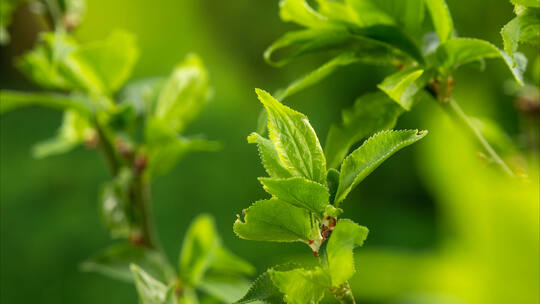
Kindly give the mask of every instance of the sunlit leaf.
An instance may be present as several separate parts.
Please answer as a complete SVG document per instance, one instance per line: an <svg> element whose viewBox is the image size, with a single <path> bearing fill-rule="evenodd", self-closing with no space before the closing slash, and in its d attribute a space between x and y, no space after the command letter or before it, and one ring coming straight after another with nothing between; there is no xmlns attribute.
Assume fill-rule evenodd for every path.
<svg viewBox="0 0 540 304"><path fill-rule="evenodd" d="M424 70L416 67L412 67L393 74L385 78L378 86L379 88L406 110L410 110L413 104L413 98L416 93L424 87L427 79L422 80L421 76L424 74Z"/></svg>
<svg viewBox="0 0 540 304"><path fill-rule="evenodd" d="M288 242L301 241L306 242L314 236L311 227L311 218L309 212L303 208L299 208L276 198L267 200L261 200L256 202L246 210L243 221L240 218L235 221L233 228L235 233L241 238L249 240L284 242Z"/></svg>
<svg viewBox="0 0 540 304"><path fill-rule="evenodd" d="M449 10L445 0L425 0L426 4L431 16L432 22L437 33L441 43L445 42L452 38L454 28L452 19L451 14Z"/></svg>
<svg viewBox="0 0 540 304"><path fill-rule="evenodd" d="M275 197L283 201L299 207L303 208L320 215L324 212L325 208L329 201L329 194L327 188L320 184L300 177L295 177L284 179L268 178L258 178L266 191Z"/></svg>
<svg viewBox="0 0 540 304"><path fill-rule="evenodd" d="M353 222L347 219L340 219L337 223L328 242L326 249L328 260L329 274L331 278L332 286L338 286L344 283L352 277L355 271L355 267L353 255L353 249L358 246L362 246L368 234L368 229Z"/></svg>
<svg viewBox="0 0 540 304"><path fill-rule="evenodd" d="M174 304L178 303L176 297L174 289L174 285L167 286L163 283L161 281L157 280L147 273L145 271L135 264L131 264L130 268L134 278L136 288L139 295L140 300L142 304Z"/></svg>
<svg viewBox="0 0 540 304"><path fill-rule="evenodd" d="M292 175L296 176L300 176L324 185L326 184L326 161L321 146L317 137L306 116L283 105L266 92L262 90L258 89L256 91L259 99L265 107L268 114L268 127L270 138L274 144L280 160Z"/></svg>
<svg viewBox="0 0 540 304"><path fill-rule="evenodd" d="M30 93L4 90L0 90L0 114L20 108L34 106L56 109L57 110L65 110L70 109L75 111L84 116L91 116L91 111L89 107L89 102L81 96L75 95L68 95L49 93Z"/></svg>
<svg viewBox="0 0 540 304"><path fill-rule="evenodd" d="M338 204L346 197L351 190L383 162L399 150L423 138L427 133L427 131L409 130L403 130L399 131L383 131L376 134L367 140L357 149L350 154L344 161L341 168L339 185L336 196L335 203Z"/></svg>
<svg viewBox="0 0 540 304"><path fill-rule="evenodd" d="M283 302L284 295L274 284L271 278L270 273L271 270L280 271L287 271L298 268L299 266L291 263L287 264L275 266L269 269L258 277L253 283L250 288L244 296L239 300L234 303L238 304L249 303L261 301L265 303L274 304L282 304Z"/></svg>
<svg viewBox="0 0 540 304"><path fill-rule="evenodd" d="M287 271L281 271L273 269L269 270L270 276L275 285L284 295L284 299L287 304L319 303L324 296L326 289L331 286L330 277L321 267L316 267L312 269L299 268Z"/></svg>
<svg viewBox="0 0 540 304"><path fill-rule="evenodd" d="M509 22L502 28L501 33L504 44L504 48L508 55L513 57L515 52L516 52L520 43L526 43L534 45L538 45L540 42L540 9L526 9Z"/></svg>
<svg viewBox="0 0 540 304"><path fill-rule="evenodd" d="M324 26L326 21L325 17L317 13L314 9L310 7L306 0L280 0L280 13L282 21L291 21L307 27L317 27Z"/></svg>
<svg viewBox="0 0 540 304"><path fill-rule="evenodd" d="M281 161L272 141L261 136L257 133L254 132L249 135L247 139L249 143L256 143L258 147L259 154L263 165L267 172L271 177L282 178L290 177L292 176L284 165Z"/></svg>

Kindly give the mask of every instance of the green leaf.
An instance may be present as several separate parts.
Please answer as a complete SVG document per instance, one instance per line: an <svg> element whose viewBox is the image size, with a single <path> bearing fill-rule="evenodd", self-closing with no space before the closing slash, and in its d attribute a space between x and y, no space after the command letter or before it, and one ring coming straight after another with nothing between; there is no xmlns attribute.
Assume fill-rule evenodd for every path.
<svg viewBox="0 0 540 304"><path fill-rule="evenodd" d="M329 193L327 188L320 184L300 177L295 177L284 179L268 178L258 178L267 192L273 196L283 201L299 207L304 208L321 216L329 202Z"/></svg>
<svg viewBox="0 0 540 304"><path fill-rule="evenodd" d="M393 74L385 78L382 83L377 86L379 88L406 110L410 110L414 102L413 96L425 86L426 79L422 80L421 76L424 74L424 70L417 67L412 67Z"/></svg>
<svg viewBox="0 0 540 304"><path fill-rule="evenodd" d="M140 116L145 116L151 113L157 101L160 92L167 79L163 77L152 77L131 82L125 85L123 89L119 93L119 101L121 105L131 105L139 117Z"/></svg>
<svg viewBox="0 0 540 304"><path fill-rule="evenodd" d="M344 283L352 277L355 271L353 253L353 249L358 246L362 246L368 234L368 228L359 225L348 219L340 219L338 222L331 235L326 248L327 257L328 257L329 272L331 279L332 286L339 286Z"/></svg>
<svg viewBox="0 0 540 304"><path fill-rule="evenodd" d="M208 215L204 214L196 217L192 222L185 235L180 255L179 266L179 273L183 281L192 286L197 286L202 279L206 271L210 266L215 257L217 248L219 247L221 242L216 230L213 218Z"/></svg>
<svg viewBox="0 0 540 304"><path fill-rule="evenodd" d="M330 278L326 272L320 267L316 267L312 269L299 268L287 271L269 270L270 277L277 288L285 295L284 300L289 304L319 303L324 296L325 290L331 286Z"/></svg>
<svg viewBox="0 0 540 304"><path fill-rule="evenodd" d="M257 201L245 211L243 223L240 218L235 221L233 228L235 233L241 238L249 240L284 242L302 241L307 243L312 238L314 233L311 228L311 219L309 211L292 205L276 198Z"/></svg>
<svg viewBox="0 0 540 304"><path fill-rule="evenodd" d="M162 89L159 95L154 114L156 118L162 121L177 133L183 131L187 125L193 121L199 114L207 102L211 94L209 83L208 74L200 58L195 55L188 55L186 59L176 67Z"/></svg>
<svg viewBox="0 0 540 304"><path fill-rule="evenodd" d="M113 31L106 40L92 42L82 45L71 54L68 65L76 69L72 72L78 72L78 69L83 69L88 68L100 82L99 84L85 84L91 90L94 86L99 87L107 94L111 94L117 91L123 85L130 75L138 56L138 51L135 36L129 33L122 31Z"/></svg>
<svg viewBox="0 0 540 304"><path fill-rule="evenodd" d="M72 110L66 110L64 112L62 124L57 133L56 137L39 143L34 146L32 152L33 156L37 158L44 158L53 155L62 154L68 152L86 140L97 135L95 130L87 119L76 112Z"/></svg>
<svg viewBox="0 0 540 304"><path fill-rule="evenodd" d="M136 264L154 277L163 282L170 282L175 276L174 271L167 260L158 252L153 250L140 247L136 247L126 243L120 243L112 246L100 252L83 262L80 266L81 270L91 272L96 272L118 280L129 282L133 282L133 278L129 268L130 264Z"/></svg>
<svg viewBox="0 0 540 304"><path fill-rule="evenodd" d="M327 173L327 182L330 196L329 199L331 203L333 203L336 195L339 184L339 171L333 168L330 168Z"/></svg>
<svg viewBox="0 0 540 304"><path fill-rule="evenodd" d="M516 56L515 59L518 64L514 65L512 58L487 41L469 38L454 38L439 46L435 54L439 68L445 73L449 73L461 65L486 58L498 58L503 59L506 64L511 71L514 77L518 83L523 84L523 73L526 67L526 58L521 56Z"/></svg>
<svg viewBox="0 0 540 304"><path fill-rule="evenodd" d="M30 93L4 90L0 90L0 114L20 108L33 106L37 106L55 109L58 110L65 110L70 109L75 111L84 116L91 116L91 111L88 105L90 103L81 96L75 95L68 95L49 93Z"/></svg>
<svg viewBox="0 0 540 304"><path fill-rule="evenodd" d="M526 43L536 45L538 45L540 38L540 9L525 9L524 11L510 21L502 28L501 33L503 39L505 52L512 57L517 50L520 43Z"/></svg>
<svg viewBox="0 0 540 304"><path fill-rule="evenodd" d="M200 284L198 288L206 293L215 297L225 303L232 303L244 295L249 288L250 284L247 280L239 278L233 277L207 277Z"/></svg>
<svg viewBox="0 0 540 304"><path fill-rule="evenodd" d="M106 225L112 238L126 238L130 235L133 221L130 215L129 204L130 187L134 177L132 171L127 168L123 168L112 182L107 183L102 189L100 201L100 214L103 221Z"/></svg>
<svg viewBox="0 0 540 304"><path fill-rule="evenodd" d="M382 92L377 92L364 95L357 99L353 107L342 112L342 119L343 121L341 125L332 125L328 134L325 146L326 157L330 168L338 168L352 146L363 138L382 130L392 128L396 123L398 117L403 113L404 109Z"/></svg>
<svg viewBox="0 0 540 304"><path fill-rule="evenodd" d="M10 37L7 29L11 23L13 13L17 7L20 1L18 0L0 0L0 45L5 45L9 43Z"/></svg>
<svg viewBox="0 0 540 304"><path fill-rule="evenodd" d="M145 271L135 264L131 264L130 268L132 272L139 297L142 304L174 304L178 303L175 294L174 285L167 286L147 273Z"/></svg>
<svg viewBox="0 0 540 304"><path fill-rule="evenodd" d="M334 72L337 68L341 66L345 66L360 61L353 53L343 53L329 61L315 70L304 76L296 80L292 83L280 94L278 99L282 100L317 83L321 81L327 77Z"/></svg>
<svg viewBox="0 0 540 304"><path fill-rule="evenodd" d="M279 158L291 174L295 176L300 176L324 185L326 184L326 161L321 146L317 137L306 116L283 105L266 92L259 89L255 89L259 99L266 109L268 114L268 125L269 135L277 151Z"/></svg>
<svg viewBox="0 0 540 304"><path fill-rule="evenodd" d="M265 138L254 132L249 135L247 139L249 143L256 143L258 147L259 153L260 158L263 165L268 174L272 177L279 178L286 178L291 176L291 173L287 170L279 158L279 156L271 140Z"/></svg>
<svg viewBox="0 0 540 304"><path fill-rule="evenodd" d="M317 0L318 8L318 12L323 15L334 21L341 21L354 24L359 24L358 15L348 4L344 2L340 2L332 0Z"/></svg>
<svg viewBox="0 0 540 304"><path fill-rule="evenodd" d="M219 142L209 141L199 138L188 138L179 136L162 121L154 119L152 119L146 124L145 135L145 140L147 145L150 162L149 162L147 171L150 177L154 178L166 174L189 152L204 151L212 152L218 150L220 146Z"/></svg>
<svg viewBox="0 0 540 304"><path fill-rule="evenodd" d="M255 274L255 268L249 263L243 259L234 254L222 246L218 246L216 249L214 258L209 268L212 273L224 275L239 275L237 276L245 275L249 276Z"/></svg>
<svg viewBox="0 0 540 304"><path fill-rule="evenodd" d="M336 196L335 203L337 206L346 197L351 190L383 162L399 150L423 138L427 133L427 131L409 130L402 130L398 131L383 131L376 134L367 140L357 149L350 154L344 161L341 168L339 185Z"/></svg>
<svg viewBox="0 0 540 304"><path fill-rule="evenodd" d="M540 7L540 3L536 0L510 0L511 3L517 6L519 6L517 5L528 7Z"/></svg>
<svg viewBox="0 0 540 304"><path fill-rule="evenodd" d="M16 63L21 72L41 86L46 88L68 90L83 89L79 79L83 74L78 75L74 74L67 68L66 63L69 57L78 47L74 39L63 33L59 32L57 33L45 33L40 36L39 44L32 50L21 57Z"/></svg>
<svg viewBox="0 0 540 304"><path fill-rule="evenodd" d="M309 5L305 0L281 0L279 4L280 6L280 13L282 21L291 21L307 27L320 27L325 25L327 18L319 14L312 8Z"/></svg>
<svg viewBox="0 0 540 304"><path fill-rule="evenodd" d="M453 23L451 15L445 0L425 0L428 10L430 13L433 24L438 36L441 43L444 43L452 38L453 34Z"/></svg>
<svg viewBox="0 0 540 304"><path fill-rule="evenodd" d="M280 271L286 271L298 268L298 266L291 263L275 266L269 269L258 277L253 283L247 293L239 300L234 303L238 304L249 303L261 301L266 303L273 304L282 304L284 295L274 284L271 278L270 273L271 270Z"/></svg>
<svg viewBox="0 0 540 304"><path fill-rule="evenodd" d="M424 18L424 5L423 0L409 0L405 1L399 0L345 0L356 13L356 23L362 27L366 27L374 25L396 25L412 33L418 32Z"/></svg>

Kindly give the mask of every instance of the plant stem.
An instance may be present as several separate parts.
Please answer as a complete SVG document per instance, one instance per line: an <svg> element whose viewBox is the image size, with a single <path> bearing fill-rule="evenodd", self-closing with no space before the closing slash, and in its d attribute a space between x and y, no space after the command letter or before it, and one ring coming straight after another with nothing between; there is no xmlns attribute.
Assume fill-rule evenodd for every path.
<svg viewBox="0 0 540 304"><path fill-rule="evenodd" d="M97 118L94 118L94 124L99 137L99 145L104 156L107 162L112 176L117 176L119 169L119 165L117 159L115 150L112 144L109 140L99 123Z"/></svg>
<svg viewBox="0 0 540 304"><path fill-rule="evenodd" d="M135 177L135 179L130 190L130 199L133 206L136 209L141 230L140 238L137 243L148 248L161 250L157 241L157 237L154 224L152 218L151 202L150 187L149 182L144 180L141 176Z"/></svg>
<svg viewBox="0 0 540 304"><path fill-rule="evenodd" d="M513 172L505 162L501 158L493 148L484 137L482 133L478 129L472 122L453 98L451 98L446 102L439 103L444 106L442 107L446 110L451 114L451 116L455 117L470 131L471 131L482 146L491 157L501 168L505 172L510 176L515 176Z"/></svg>
<svg viewBox="0 0 540 304"><path fill-rule="evenodd" d="M344 283L341 286L332 288L330 290L334 296L340 303L345 304L356 304L353 294L348 281Z"/></svg>

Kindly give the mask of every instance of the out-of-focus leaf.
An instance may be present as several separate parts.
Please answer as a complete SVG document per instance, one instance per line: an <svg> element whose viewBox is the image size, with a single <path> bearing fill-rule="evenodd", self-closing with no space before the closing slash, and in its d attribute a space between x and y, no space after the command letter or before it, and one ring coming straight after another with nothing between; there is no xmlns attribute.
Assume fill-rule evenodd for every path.
<svg viewBox="0 0 540 304"><path fill-rule="evenodd" d="M414 99L413 98L416 93L423 88L426 82L426 78L422 79L421 77L424 72L424 70L417 67L412 67L393 74L385 78L382 83L377 86L379 88L406 110L410 110L413 104Z"/></svg>
<svg viewBox="0 0 540 304"><path fill-rule="evenodd" d="M11 23L12 15L16 8L19 1L21 0L0 0L0 45L4 45L10 42L10 37L8 32L7 29Z"/></svg>
<svg viewBox="0 0 540 304"><path fill-rule="evenodd" d="M20 108L24 107L35 106L50 108L58 110L71 110L76 111L81 115L86 117L91 115L91 111L89 107L89 101L80 96L74 95L66 95L50 93L30 93L4 90L0 90L0 114Z"/></svg>
<svg viewBox="0 0 540 304"><path fill-rule="evenodd" d="M510 0L511 3L517 6L518 5L528 7L540 7L540 3L536 0Z"/></svg>
<svg viewBox="0 0 540 304"><path fill-rule="evenodd" d="M249 240L284 242L302 241L307 243L314 236L311 227L311 219L309 211L292 205L276 198L266 200L261 200L256 202L244 211L244 221L237 219L233 227L235 233L241 238Z"/></svg>
<svg viewBox="0 0 540 304"><path fill-rule="evenodd" d="M300 176L324 185L326 184L326 161L321 146L317 137L306 116L283 105L266 92L257 88L256 90L258 97L265 107L268 114L268 126L269 134L278 154L279 158L291 174L295 176Z"/></svg>
<svg viewBox="0 0 540 304"><path fill-rule="evenodd" d="M95 130L87 119L79 114L78 112L71 110L66 110L64 113L62 124L57 133L56 137L39 143L33 147L32 152L33 156L37 158L41 158L53 155L62 154L70 151L77 146L85 141L85 140L95 136Z"/></svg>
<svg viewBox="0 0 540 304"><path fill-rule="evenodd" d="M186 126L196 118L210 97L210 91L208 74L199 57L195 55L189 55L185 60L176 67L167 81L164 85L159 95L154 114L155 117L177 133L183 131Z"/></svg>
<svg viewBox="0 0 540 304"><path fill-rule="evenodd" d="M177 301L173 284L167 286L160 281L154 278L137 265L131 263L130 268L134 278L136 288L139 295L140 301L143 304L174 304L178 303Z"/></svg>
<svg viewBox="0 0 540 304"><path fill-rule="evenodd" d="M129 210L129 188L133 179L133 174L130 169L126 168L121 170L114 180L104 185L101 193L100 204L100 212L102 220L108 228L112 238L125 238L129 236L132 228L132 221Z"/></svg>
<svg viewBox="0 0 540 304"><path fill-rule="evenodd" d="M160 92L167 79L163 77L152 77L131 82L125 85L119 94L119 100L121 105L132 105L138 116L143 116L152 113Z"/></svg>
<svg viewBox="0 0 540 304"><path fill-rule="evenodd" d="M63 3L62 7L63 9L63 23L68 29L72 29L80 24L83 18L86 11L86 0L60 0L59 2Z"/></svg>
<svg viewBox="0 0 540 304"><path fill-rule="evenodd" d="M280 13L282 21L291 21L307 27L319 27L324 26L327 18L326 18L318 13L312 8L309 5L305 0L280 0Z"/></svg>
<svg viewBox="0 0 540 304"><path fill-rule="evenodd" d="M321 28L315 28L287 33L276 41L265 51L264 56L265 60L270 64L276 66L283 66L298 57L306 54L323 51L338 50L342 52L353 52L360 61L371 63L389 63L396 57L408 56L419 62L423 62L423 58L420 52L413 42L395 26L391 25L374 25L369 27L363 28L352 26L347 27L343 26L333 25L332 26Z"/></svg>
<svg viewBox="0 0 540 304"><path fill-rule="evenodd" d="M239 300L235 302L235 304L252 303L252 302L261 301L265 303L274 304L282 304L284 295L280 291L274 284L272 280L269 272L270 270L281 271L287 271L298 268L298 266L294 264L286 264L273 267L262 274L255 280L246 294Z"/></svg>
<svg viewBox="0 0 540 304"><path fill-rule="evenodd" d="M349 23L355 24L359 24L359 22L357 14L345 1L341 2L336 1L332 0L317 0L318 8L318 12L332 20L337 21L343 21Z"/></svg>
<svg viewBox="0 0 540 304"><path fill-rule="evenodd" d="M115 31L106 39L101 41L97 41L82 45L73 52L68 61L67 65L73 68L72 73L78 73L80 68L82 70L88 69L99 80L100 84L86 84L88 89L94 88L94 86L99 87L107 94L111 94L117 91L123 85L130 75L138 56L138 51L135 36L123 31Z"/></svg>
<svg viewBox="0 0 540 304"><path fill-rule="evenodd" d="M198 288L206 293L211 295L219 299L225 303L232 303L237 300L244 295L249 288L250 284L247 280L239 278L233 277L206 277L200 284Z"/></svg>
<svg viewBox="0 0 540 304"><path fill-rule="evenodd" d="M165 125L163 121L152 119L147 123L145 131L145 138L148 149L149 157L150 161L148 165L148 174L153 178L167 173L176 165L185 154L196 151L217 151L220 147L219 143L198 138L187 138L176 135L176 133Z"/></svg>
<svg viewBox="0 0 540 304"><path fill-rule="evenodd" d="M296 80L287 87L282 93L278 95L278 100L282 100L290 96L311 86L316 84L324 79L334 72L337 68L341 66L345 66L360 61L353 53L344 53L332 59L326 63L315 70L304 76Z"/></svg>
<svg viewBox="0 0 540 304"><path fill-rule="evenodd" d="M504 44L504 48L508 55L513 57L518 48L520 42L534 45L538 45L540 42L540 9L527 8L509 22L502 28L501 33Z"/></svg>
<svg viewBox="0 0 540 304"><path fill-rule="evenodd" d="M486 58L499 58L503 60L511 71L514 77L518 83L523 84L523 73L525 70L527 61L525 57L516 55L515 58L516 64L514 65L512 58L502 51L490 43L484 40L468 38L454 38L440 45L434 55L436 56L436 61L440 69L444 73L448 73L460 66L465 64Z"/></svg>
<svg viewBox="0 0 540 304"><path fill-rule="evenodd" d="M258 147L259 154L262 163L267 172L271 177L280 178L284 178L291 177L291 173L287 169L281 161L272 141L261 136L257 133L254 132L249 135L247 139L249 143L256 143Z"/></svg>
<svg viewBox="0 0 540 304"><path fill-rule="evenodd" d="M321 267L316 267L312 269L299 268L287 271L280 271L273 269L269 270L270 276L274 284L284 295L284 300L289 304L319 303L324 296L326 289L331 286L331 281L329 276Z"/></svg>
<svg viewBox="0 0 540 304"><path fill-rule="evenodd" d="M423 138L427 133L427 131L409 130L402 130L398 131L383 131L376 134L367 140L357 149L350 154L344 161L341 168L339 185L336 196L335 203L337 206L346 197L351 190L383 162L399 150Z"/></svg>
<svg viewBox="0 0 540 304"><path fill-rule="evenodd" d="M408 32L414 33L419 30L424 18L424 0L410 0L406 1L398 0L347 0L346 3L355 11L357 16L355 19L358 25L364 27L383 24L390 25L396 25L404 29Z"/></svg>
<svg viewBox="0 0 540 304"><path fill-rule="evenodd" d="M295 177L284 179L268 178L258 178L266 191L275 197L283 201L299 207L304 208L321 216L329 202L329 194L327 188L320 184L301 177Z"/></svg>
<svg viewBox="0 0 540 304"><path fill-rule="evenodd" d="M214 259L210 265L210 271L213 273L223 275L253 275L255 272L255 268L249 263L243 259L234 254L225 248L221 245L216 248Z"/></svg>
<svg viewBox="0 0 540 304"><path fill-rule="evenodd" d="M433 25L441 43L445 43L447 41L452 38L454 29L451 14L445 1L446 0L424 0L430 13Z"/></svg>
<svg viewBox="0 0 540 304"><path fill-rule="evenodd" d="M197 286L204 281L208 281L205 275L210 270L215 276L235 278L240 278L241 275L250 274L254 273L254 268L248 263L227 250L222 244L216 228L213 219L210 215L204 214L194 219L187 232L183 242L179 263L179 272L183 282L187 283L190 286Z"/></svg>
<svg viewBox="0 0 540 304"><path fill-rule="evenodd" d="M65 64L70 55L78 48L77 43L69 36L63 33L45 33L40 36L40 42L34 49L29 52L24 54L17 62L18 68L28 77L41 86L46 88L68 90L83 89L79 78L86 76L82 74L76 76L67 68ZM77 71L80 73L89 73L86 71Z"/></svg>
<svg viewBox="0 0 540 304"><path fill-rule="evenodd" d="M352 146L363 138L382 130L392 128L396 123L397 119L404 111L402 107L392 100L382 92L377 92L364 95L357 99L353 107L343 111L342 116L343 121L341 125L332 125L328 134L325 146L326 157L330 168L338 168Z"/></svg>
<svg viewBox="0 0 540 304"><path fill-rule="evenodd" d="M471 117L471 121L482 134L491 145L503 156L516 151L516 148L510 136L495 122L485 118L480 119L476 117Z"/></svg>
<svg viewBox="0 0 540 304"><path fill-rule="evenodd" d="M129 268L130 264L136 264L154 277L163 282L170 282L175 276L174 271L167 260L159 252L149 249L133 246L127 243L120 243L112 246L98 253L92 257L81 263L80 267L83 271L96 272L122 281L131 282L133 278Z"/></svg>
<svg viewBox="0 0 540 304"><path fill-rule="evenodd" d="M333 231L328 242L326 249L328 259L329 271L332 286L338 286L344 283L353 276L355 269L353 254L353 249L358 246L362 246L368 234L368 228L359 225L348 219L340 219Z"/></svg>
<svg viewBox="0 0 540 304"><path fill-rule="evenodd" d="M200 215L194 219L185 235L180 255L179 266L179 272L182 280L193 286L197 286L206 271L214 259L216 254L216 250L220 244L220 240L216 230L213 219L208 215Z"/></svg>

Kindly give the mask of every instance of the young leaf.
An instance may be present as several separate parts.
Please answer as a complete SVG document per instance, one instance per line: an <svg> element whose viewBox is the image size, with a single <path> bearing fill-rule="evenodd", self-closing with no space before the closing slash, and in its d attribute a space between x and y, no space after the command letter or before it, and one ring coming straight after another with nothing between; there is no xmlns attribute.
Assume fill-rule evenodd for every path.
<svg viewBox="0 0 540 304"><path fill-rule="evenodd" d="M338 168L352 146L363 138L382 130L392 128L396 123L398 117L403 113L404 109L382 92L377 92L364 95L357 99L353 107L342 112L342 117L343 121L341 125L332 125L328 134L325 146L326 157L330 168Z"/></svg>
<svg viewBox="0 0 540 304"><path fill-rule="evenodd" d="M413 97L418 91L422 89L425 84L423 81L418 81L424 72L424 70L416 67L402 70L385 78L382 83L377 86L379 88L406 110L410 110L413 104Z"/></svg>
<svg viewBox="0 0 540 304"><path fill-rule="evenodd" d="M518 83L523 84L523 75L526 65L526 59L523 57L515 57L517 64L514 65L512 58L502 51L490 43L484 40L468 38L454 38L439 46L435 54L439 67L444 73L448 73L461 65L486 58L498 58L503 59L506 64L511 71L514 77Z"/></svg>
<svg viewBox="0 0 540 304"><path fill-rule="evenodd" d="M176 67L161 91L156 106L154 114L156 118L162 121L177 133L183 131L186 126L198 115L210 97L210 91L208 74L200 58L195 55L189 55L184 61Z"/></svg>
<svg viewBox="0 0 540 304"><path fill-rule="evenodd" d="M66 95L50 93L30 93L2 90L0 93L0 114L1 114L24 107L37 106L55 109L58 110L67 110L69 109L77 112L81 115L87 117L91 115L91 111L89 107L90 102L81 96L77 95Z"/></svg>
<svg viewBox="0 0 540 304"><path fill-rule="evenodd" d="M259 99L266 109L268 114L268 128L270 137L277 151L279 158L291 174L295 176L300 176L324 185L326 184L326 161L321 146L317 137L306 116L283 105L276 100L268 93L259 89L255 89Z"/></svg>
<svg viewBox="0 0 540 304"><path fill-rule="evenodd" d="M68 152L89 138L95 135L95 130L85 117L82 116L73 110L66 110L64 112L62 124L56 137L39 143L34 146L32 152L33 156L37 158L41 158L49 156Z"/></svg>
<svg viewBox="0 0 540 304"><path fill-rule="evenodd" d="M198 288L204 292L220 300L224 303L232 303L246 293L249 288L250 284L247 280L233 277L226 277L220 278L210 277L201 282Z"/></svg>
<svg viewBox="0 0 540 304"><path fill-rule="evenodd" d="M280 6L280 13L282 21L291 21L307 27L320 27L325 25L327 18L319 14L313 9L309 5L305 0L281 0L279 4Z"/></svg>
<svg viewBox="0 0 540 304"><path fill-rule="evenodd" d="M220 148L220 144L216 142L197 138L187 138L179 136L165 124L167 123L156 119L152 119L146 124L145 135L145 140L148 147L149 158L150 160L147 171L150 177L154 178L168 173L180 160L183 156L190 152L197 151L215 151Z"/></svg>
<svg viewBox="0 0 540 304"><path fill-rule="evenodd" d="M123 89L119 92L119 103L122 105L131 105L138 116L145 116L151 114L157 101L160 92L167 79L163 77L152 77L130 82L125 85Z"/></svg>
<svg viewBox="0 0 540 304"><path fill-rule="evenodd" d="M263 301L261 302L272 304L282 304L283 302L284 295L274 284L271 278L270 273L271 270L280 271L287 271L292 270L298 268L296 264L288 263L290 264L279 265L269 269L258 277L253 283L247 293L242 298L235 302L235 304L240 304L256 302Z"/></svg>
<svg viewBox="0 0 540 304"><path fill-rule="evenodd" d="M174 285L167 286L161 282L157 280L147 273L145 271L135 264L131 264L130 268L132 272L139 297L142 304L174 304L178 303L176 297L174 290Z"/></svg>
<svg viewBox="0 0 540 304"><path fill-rule="evenodd" d="M453 37L453 23L451 15L445 0L425 0L428 9L430 13L433 24L438 35L440 43L444 43Z"/></svg>
<svg viewBox="0 0 540 304"><path fill-rule="evenodd" d="M292 178L283 179L269 178L258 178L266 191L275 197L283 201L299 207L304 208L321 216L329 202L329 193L327 188L320 184L301 177L294 177Z"/></svg>
<svg viewBox="0 0 540 304"><path fill-rule="evenodd" d="M249 263L243 259L234 254L222 246L218 246L215 251L214 258L209 267L209 269L212 273L224 275L234 275L238 276L245 275L253 275L255 272L255 268Z"/></svg>
<svg viewBox="0 0 540 304"><path fill-rule="evenodd" d="M287 271L269 270L270 276L274 284L284 295L284 299L286 303L291 304L318 303L321 301L327 288L331 287L331 283L329 275L320 267L316 267L312 269L299 268Z"/></svg>
<svg viewBox="0 0 540 304"><path fill-rule="evenodd" d="M537 45L540 43L540 9L535 9L527 8L509 22L502 28L501 33L504 44L504 48L508 55L514 58L514 53L517 51L519 43L527 43Z"/></svg>
<svg viewBox="0 0 540 304"><path fill-rule="evenodd" d="M127 243L120 243L112 246L98 253L92 257L81 263L80 268L84 271L100 273L115 279L130 282L134 280L129 268L130 264L136 264L154 277L163 282L168 282L175 276L174 271L167 260L159 252L149 249L133 246Z"/></svg>
<svg viewBox="0 0 540 304"><path fill-rule="evenodd" d="M307 242L314 236L311 227L311 219L309 211L292 205L276 198L258 201L245 210L244 221L237 219L233 227L235 233L241 238L249 240L284 242L289 242L300 241Z"/></svg>
<svg viewBox="0 0 540 304"><path fill-rule="evenodd" d="M216 254L216 250L220 245L221 242L217 233L213 219L208 215L200 215L194 219L189 228L184 239L180 255L179 266L179 272L182 280L191 286L196 286L201 280L204 274L214 259Z"/></svg>
<svg viewBox="0 0 540 304"><path fill-rule="evenodd" d="M383 131L376 134L367 140L357 149L350 154L344 161L341 168L339 185L336 196L335 203L337 205L344 200L348 193L384 161L397 151L423 138L427 133L427 131L409 130L403 130L399 131Z"/></svg>
<svg viewBox="0 0 540 304"><path fill-rule="evenodd" d="M332 286L339 286L344 283L352 277L355 271L353 253L353 249L358 246L362 246L367 236L368 232L367 228L359 225L348 219L340 219L333 231L327 245L326 250L328 261L329 271Z"/></svg>
<svg viewBox="0 0 540 304"><path fill-rule="evenodd" d="M106 40L93 42L83 45L74 51L69 58L68 65L79 68L88 68L100 82L99 86L103 88L105 94L111 94L117 91L124 83L130 75L138 56L138 51L135 40L135 36L129 33L122 31L114 31ZM71 72L77 72L77 70Z"/></svg>
<svg viewBox="0 0 540 304"><path fill-rule="evenodd" d="M540 3L536 0L510 0L511 3L517 6L519 5L527 7L540 7Z"/></svg>
<svg viewBox="0 0 540 304"><path fill-rule="evenodd" d="M292 176L282 163L272 141L261 136L257 133L253 132L247 138L248 143L253 143L257 144L261 161L264 167L267 172L271 177L280 178L286 178Z"/></svg>

